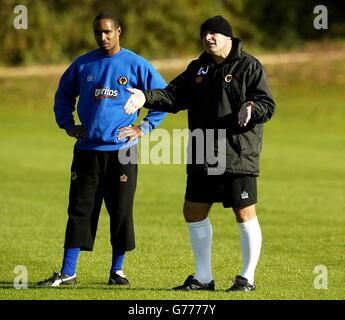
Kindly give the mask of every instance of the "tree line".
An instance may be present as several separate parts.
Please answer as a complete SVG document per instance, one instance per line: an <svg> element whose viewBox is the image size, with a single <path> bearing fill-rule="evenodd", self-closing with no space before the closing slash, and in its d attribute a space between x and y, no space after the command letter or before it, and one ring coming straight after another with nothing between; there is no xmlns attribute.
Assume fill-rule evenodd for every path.
<svg viewBox="0 0 345 320"><path fill-rule="evenodd" d="M202 21L211 16L221 14L231 22L235 36L243 39L246 46L269 49L290 49L301 45L306 41L318 41L326 39L343 39L345 34L345 0L287 0L283 1L269 0L135 0L79 0L75 1L65 0L0 0L0 33L1 37L0 56L0 64L12 64L10 65L57 63L67 62L81 54L96 47L93 35L92 24L93 19L98 12L105 10L113 11L119 16L123 30L121 45L148 58L169 58L196 54L201 50L199 34L199 28ZM19 15L13 11L18 4L27 7L27 29L17 29L12 21ZM318 4L327 8L327 28L321 29L315 28L315 18L320 22L322 12L314 13L314 9Z"/></svg>

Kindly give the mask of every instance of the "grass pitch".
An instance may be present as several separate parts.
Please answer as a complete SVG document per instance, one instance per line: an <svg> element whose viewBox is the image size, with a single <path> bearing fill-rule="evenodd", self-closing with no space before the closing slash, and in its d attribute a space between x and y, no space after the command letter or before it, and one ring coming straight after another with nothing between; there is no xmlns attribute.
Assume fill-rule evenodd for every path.
<svg viewBox="0 0 345 320"><path fill-rule="evenodd" d="M344 160L345 152L345 112L344 103L345 65L343 61L316 61L306 64L267 66L269 79L277 105L277 111L271 122L266 124L261 164L261 176L258 181L258 201L257 210L263 233L263 247L256 273L257 291L252 293L225 293L232 279L241 269L239 231L232 212L215 204L210 215L214 233L212 265L217 292L171 292L170 288L183 282L188 274L194 273L194 261L190 247L188 233L182 214L182 207L186 177L184 165L140 165L134 213L137 249L126 254L124 269L132 285L129 290L115 289L106 285L111 261L111 247L109 241L109 220L106 210L102 209L94 252L81 252L77 269L79 284L75 287L41 289L35 287L35 283L60 269L63 252L63 244L67 213L70 163L72 159L73 140L56 127L52 109L54 93L58 82L58 77L12 78L0 79L0 227L0 300L58 300L62 299L143 300L233 300L241 299L274 300L324 300L345 298L344 252L345 174ZM169 130L187 127L186 112L175 115L169 115L161 126ZM24 265L28 272L28 289L17 290L13 286L18 274L13 271L17 265ZM164 74L168 81L177 73ZM327 289L316 289L318 284L327 285ZM319 266L328 272L320 274Z"/></svg>

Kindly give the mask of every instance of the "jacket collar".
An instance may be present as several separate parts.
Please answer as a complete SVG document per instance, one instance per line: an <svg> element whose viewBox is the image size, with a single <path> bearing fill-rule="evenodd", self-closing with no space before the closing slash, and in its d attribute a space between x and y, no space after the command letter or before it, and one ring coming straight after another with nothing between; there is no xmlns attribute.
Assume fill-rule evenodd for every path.
<svg viewBox="0 0 345 320"><path fill-rule="evenodd" d="M242 54L242 40L238 38L233 38L232 41L232 47L230 53L224 62L229 62L237 60L241 58ZM204 51L200 56L199 59L200 60L204 62L213 62L213 59L211 55Z"/></svg>

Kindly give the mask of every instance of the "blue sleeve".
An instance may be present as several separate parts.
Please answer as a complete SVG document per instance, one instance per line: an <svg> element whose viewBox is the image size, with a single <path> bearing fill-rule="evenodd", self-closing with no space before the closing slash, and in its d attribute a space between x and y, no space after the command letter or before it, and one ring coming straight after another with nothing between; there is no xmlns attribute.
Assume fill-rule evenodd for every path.
<svg viewBox="0 0 345 320"><path fill-rule="evenodd" d="M77 73L77 68L76 63L72 63L69 68L65 71L60 80L58 88L55 97L54 110L56 121L59 127L68 131L73 127L75 123L73 113L75 110L76 99L79 94L78 78Z"/></svg>
<svg viewBox="0 0 345 320"><path fill-rule="evenodd" d="M158 89L165 88L167 84L159 73L151 64L147 63L145 73L146 73L144 77L142 77L143 81L143 85L140 89L144 91L150 89ZM157 111L153 110L149 110L148 114L146 116L143 120L139 127L146 136L150 131L159 126L163 119L167 116L166 112Z"/></svg>

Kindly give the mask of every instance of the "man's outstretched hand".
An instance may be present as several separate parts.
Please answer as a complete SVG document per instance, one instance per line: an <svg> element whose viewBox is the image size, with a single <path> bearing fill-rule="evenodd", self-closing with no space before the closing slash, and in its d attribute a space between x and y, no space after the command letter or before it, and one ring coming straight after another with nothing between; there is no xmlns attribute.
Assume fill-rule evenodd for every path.
<svg viewBox="0 0 345 320"><path fill-rule="evenodd" d="M127 114L132 114L142 107L145 104L146 100L144 93L140 90L132 88L127 88L127 91L131 93L131 95L127 101L124 107L126 115Z"/></svg>

